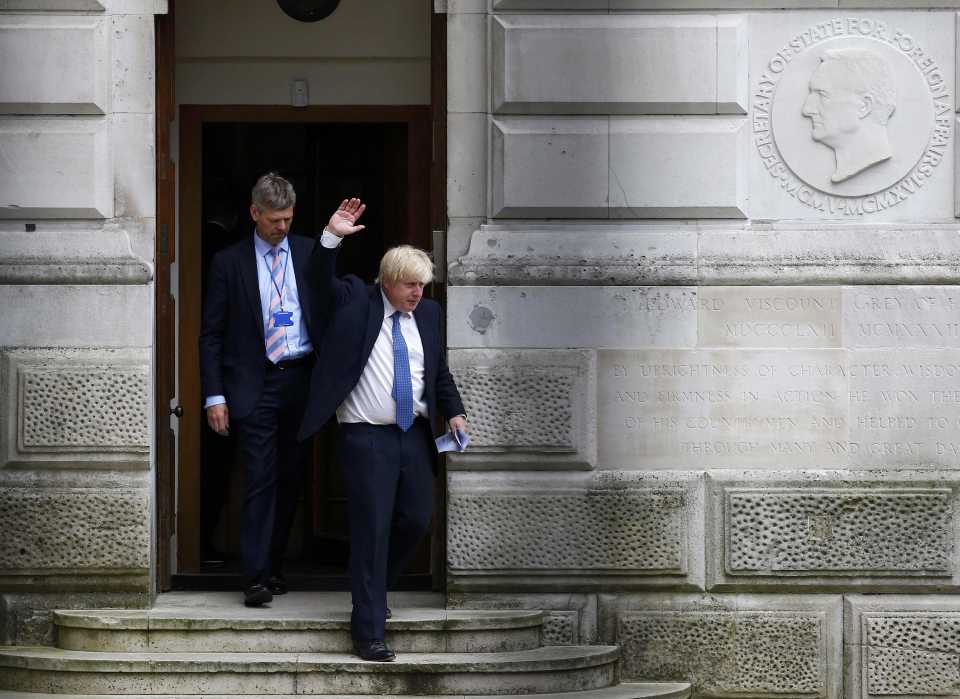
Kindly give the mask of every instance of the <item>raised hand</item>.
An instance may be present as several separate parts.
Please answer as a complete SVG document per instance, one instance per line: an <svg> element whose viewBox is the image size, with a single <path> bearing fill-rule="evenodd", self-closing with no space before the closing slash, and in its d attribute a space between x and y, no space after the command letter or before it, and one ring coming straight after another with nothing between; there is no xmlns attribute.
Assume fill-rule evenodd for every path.
<svg viewBox="0 0 960 699"><path fill-rule="evenodd" d="M364 229L363 225L354 225L365 209L365 205L357 198L345 199L331 217L327 226L328 230L338 236L342 237L356 233Z"/></svg>

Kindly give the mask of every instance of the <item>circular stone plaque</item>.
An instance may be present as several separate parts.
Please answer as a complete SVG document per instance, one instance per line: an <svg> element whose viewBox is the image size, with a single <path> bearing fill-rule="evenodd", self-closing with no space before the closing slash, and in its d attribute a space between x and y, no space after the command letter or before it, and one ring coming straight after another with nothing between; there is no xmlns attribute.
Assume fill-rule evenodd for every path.
<svg viewBox="0 0 960 699"><path fill-rule="evenodd" d="M784 193L826 216L863 216L893 207L924 188L940 163L946 158L955 118L948 76L916 37L884 21L867 17L838 17L809 26L781 47L758 73L751 102L752 137L761 163Z"/></svg>
<svg viewBox="0 0 960 699"><path fill-rule="evenodd" d="M919 71L903 53L879 41L868 39L836 39L824 42L798 56L785 70L777 88L772 117L774 138L785 162L800 179L822 191L842 196L862 196L880 191L896 183L914 167L924 152L934 124L933 101ZM814 138L814 123L812 117L804 115L804 107L810 97L812 77L831 55L874 57L880 71L887 71L885 77L894 89L893 110L885 124L875 124L878 131L885 130L890 155L837 182L831 180L838 167L836 149ZM853 142L857 137L855 124L845 124L836 128L835 140ZM825 78L823 87L841 89L842 77ZM878 158L886 154L874 145ZM852 121L857 121L858 114L854 114Z"/></svg>

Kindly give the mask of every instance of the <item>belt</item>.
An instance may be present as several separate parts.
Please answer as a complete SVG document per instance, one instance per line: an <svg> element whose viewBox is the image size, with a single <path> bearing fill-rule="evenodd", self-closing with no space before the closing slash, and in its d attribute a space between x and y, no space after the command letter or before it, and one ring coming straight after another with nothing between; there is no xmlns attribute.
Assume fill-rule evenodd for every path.
<svg viewBox="0 0 960 699"><path fill-rule="evenodd" d="M313 359L313 353L309 353L296 358L281 360L275 363L267 361L268 368L274 367L282 371L298 367L310 363Z"/></svg>

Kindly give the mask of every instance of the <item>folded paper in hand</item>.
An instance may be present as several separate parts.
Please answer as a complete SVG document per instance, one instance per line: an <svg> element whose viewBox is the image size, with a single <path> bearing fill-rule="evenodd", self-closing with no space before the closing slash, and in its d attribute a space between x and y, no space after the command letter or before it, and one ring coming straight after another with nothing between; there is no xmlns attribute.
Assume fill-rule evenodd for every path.
<svg viewBox="0 0 960 699"><path fill-rule="evenodd" d="M470 442L470 436L461 430L457 430L454 432L448 432L435 440L437 448L440 453L455 451L456 452L464 452Z"/></svg>

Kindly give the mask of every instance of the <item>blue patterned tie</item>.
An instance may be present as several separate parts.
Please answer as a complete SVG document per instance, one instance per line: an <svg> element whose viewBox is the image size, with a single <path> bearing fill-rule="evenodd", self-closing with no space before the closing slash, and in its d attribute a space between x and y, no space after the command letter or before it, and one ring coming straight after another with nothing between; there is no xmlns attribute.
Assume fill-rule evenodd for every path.
<svg viewBox="0 0 960 699"><path fill-rule="evenodd" d="M396 403L396 422L402 431L408 431L414 420L412 387L408 351L400 327L400 312L398 311L392 315L393 319L392 332L394 360L394 383L391 395Z"/></svg>

